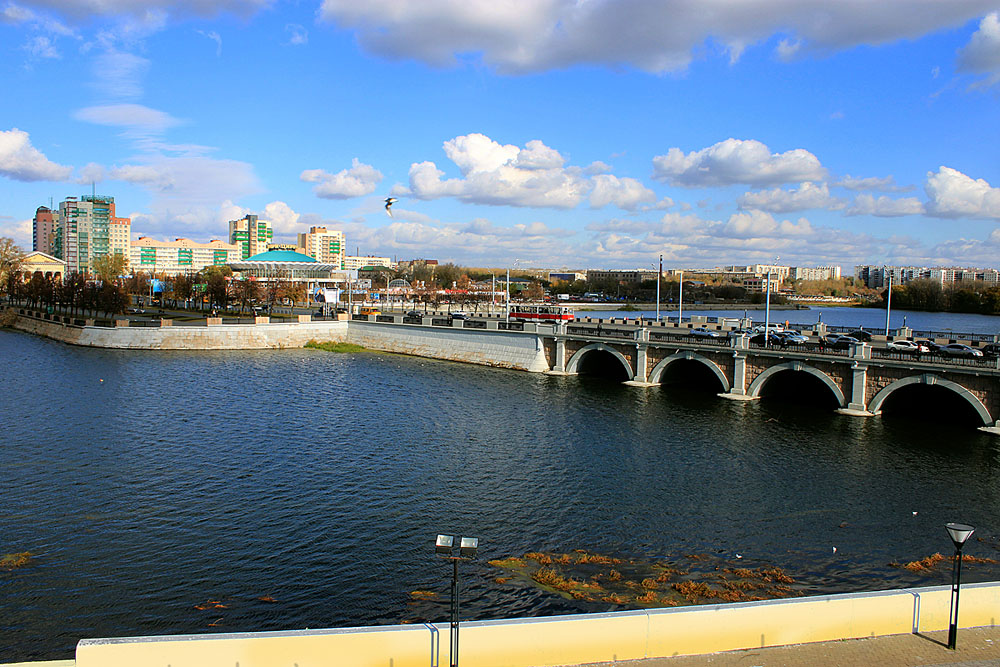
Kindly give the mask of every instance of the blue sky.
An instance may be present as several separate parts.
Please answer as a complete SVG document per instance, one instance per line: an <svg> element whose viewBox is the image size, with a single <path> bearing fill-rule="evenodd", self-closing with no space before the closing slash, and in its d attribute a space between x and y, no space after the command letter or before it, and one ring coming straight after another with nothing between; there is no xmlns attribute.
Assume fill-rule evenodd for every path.
<svg viewBox="0 0 1000 667"><path fill-rule="evenodd" d="M252 212L273 221L280 241L317 224L344 230L350 253L433 258L467 265L590 268L650 268L662 253L665 267L688 268L771 261L803 266L872 263L1000 267L1000 1L819 0L413 0L0 0L0 232L29 249L34 208L92 191L115 196L119 214L133 217L133 234L204 241L226 236L226 221ZM390 219L381 202L390 194L398 199Z"/></svg>

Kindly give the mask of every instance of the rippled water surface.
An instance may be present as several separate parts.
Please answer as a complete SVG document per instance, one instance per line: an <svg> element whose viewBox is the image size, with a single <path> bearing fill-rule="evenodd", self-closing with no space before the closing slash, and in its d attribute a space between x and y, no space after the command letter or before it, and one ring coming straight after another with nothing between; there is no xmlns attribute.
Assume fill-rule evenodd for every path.
<svg viewBox="0 0 1000 667"><path fill-rule="evenodd" d="M0 428L5 449L0 465L0 553L31 551L36 557L28 566L0 573L0 660L69 657L79 637L332 627L445 619L449 568L433 556L433 536L440 531L481 537L481 558L463 567L463 617L492 618L612 609L610 604L575 603L515 581L498 585L487 559L538 550L585 550L638 558L679 558L692 554L784 567L804 594L945 583L947 568L922 576L888 565L951 549L942 524L959 519L979 528L969 553L994 558L1000 505L1000 462L996 438L962 427L843 417L809 407L778 402L739 403L677 389L628 387L597 378L547 376L376 353L341 355L309 350L191 353L130 352L79 348L0 330ZM968 567L969 579L995 579L996 566ZM413 590L440 591L442 601L411 603Z"/></svg>

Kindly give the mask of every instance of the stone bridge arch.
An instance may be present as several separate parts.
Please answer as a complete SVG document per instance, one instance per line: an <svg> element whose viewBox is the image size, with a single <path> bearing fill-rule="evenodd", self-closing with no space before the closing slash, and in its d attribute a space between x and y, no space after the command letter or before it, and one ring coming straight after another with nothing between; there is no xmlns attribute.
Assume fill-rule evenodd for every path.
<svg viewBox="0 0 1000 667"><path fill-rule="evenodd" d="M768 378L782 371L789 370L805 372L820 380L823 384L829 388L834 395L838 405L842 408L846 406L846 401L843 391L829 375L813 367L798 361L791 361L771 366L756 377L747 389L747 395L754 398L758 398L761 391Z"/></svg>
<svg viewBox="0 0 1000 667"><path fill-rule="evenodd" d="M575 352L569 360L566 366L566 374L577 374L580 362L587 354L597 351L602 351L610 353L619 360L626 371L629 381L634 380L635 373L629 362L620 351L611 346L601 343L591 343L581 348Z"/></svg>
<svg viewBox="0 0 1000 667"><path fill-rule="evenodd" d="M889 395L901 388L913 384L922 384L938 386L952 391L970 404L982 420L984 426L994 426L994 420L981 400L966 388L958 383L945 379L933 374L926 373L920 375L899 379L886 386L874 396L869 405L869 411L874 414L881 414L881 407Z"/></svg>
<svg viewBox="0 0 1000 667"><path fill-rule="evenodd" d="M671 363L681 360L689 360L699 362L709 369L718 379L723 387L723 393L731 391L731 384L729 379L719 366L712 360L702 355L686 349L686 351L679 351L663 359L652 368L649 374L648 382L655 384L659 384L666 369Z"/></svg>

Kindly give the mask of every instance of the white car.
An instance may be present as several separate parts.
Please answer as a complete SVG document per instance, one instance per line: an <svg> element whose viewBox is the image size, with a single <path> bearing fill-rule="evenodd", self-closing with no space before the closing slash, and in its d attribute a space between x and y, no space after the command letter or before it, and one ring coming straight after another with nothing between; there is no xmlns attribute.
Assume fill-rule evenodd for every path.
<svg viewBox="0 0 1000 667"><path fill-rule="evenodd" d="M930 348L925 345L909 340L895 340L887 343L887 349L897 352L912 354L930 353Z"/></svg>

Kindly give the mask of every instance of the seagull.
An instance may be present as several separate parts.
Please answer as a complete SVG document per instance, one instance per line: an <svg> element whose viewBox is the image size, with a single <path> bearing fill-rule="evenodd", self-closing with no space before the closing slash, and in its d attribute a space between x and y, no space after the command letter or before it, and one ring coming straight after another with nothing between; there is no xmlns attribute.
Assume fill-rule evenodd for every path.
<svg viewBox="0 0 1000 667"><path fill-rule="evenodd" d="M390 197L385 198L385 209L389 217L392 217L391 207L397 200L396 198Z"/></svg>

